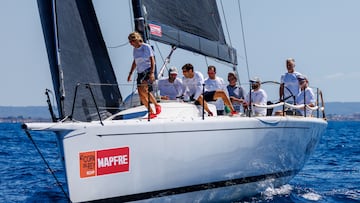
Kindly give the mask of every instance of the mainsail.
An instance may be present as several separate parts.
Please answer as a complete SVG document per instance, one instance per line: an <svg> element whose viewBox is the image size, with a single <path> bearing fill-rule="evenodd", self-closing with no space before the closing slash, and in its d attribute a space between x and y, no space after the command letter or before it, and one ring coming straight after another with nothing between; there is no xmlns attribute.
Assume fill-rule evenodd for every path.
<svg viewBox="0 0 360 203"><path fill-rule="evenodd" d="M236 50L226 44L225 38L217 5L215 0L142 0L142 11L146 26L149 30L148 34L149 38L154 40L198 53L224 61L233 64L237 64ZM133 0L133 3L137 1L140 0Z"/></svg>
<svg viewBox="0 0 360 203"><path fill-rule="evenodd" d="M57 0L37 0L45 39L56 98L60 118L71 115L73 119L81 121L88 121L97 119L97 111L95 107L98 107L100 112L105 113L114 113L122 100L116 79L99 26L93 6L91 1ZM81 84L78 89L76 93L75 92L77 84ZM82 84L96 84L98 85L83 85ZM75 94L76 94L75 103L73 104Z"/></svg>

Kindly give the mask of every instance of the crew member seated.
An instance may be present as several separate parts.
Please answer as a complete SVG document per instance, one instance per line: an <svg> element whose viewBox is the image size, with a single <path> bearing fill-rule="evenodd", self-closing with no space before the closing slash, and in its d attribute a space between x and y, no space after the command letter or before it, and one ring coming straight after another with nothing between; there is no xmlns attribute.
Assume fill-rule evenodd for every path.
<svg viewBox="0 0 360 203"><path fill-rule="evenodd" d="M203 90L204 78L200 71L194 71L194 68L192 64L188 63L182 67L183 76L184 76L182 80L183 84L184 96L184 100L186 101L190 100L190 98L194 100L203 107L210 117L214 115L209 109L206 101L203 101L203 97L202 92Z"/></svg>
<svg viewBox="0 0 360 203"><path fill-rule="evenodd" d="M177 77L178 72L176 67L171 67L168 72L168 78L165 78L158 80L158 87L160 94L161 99L164 100L175 100L180 97L181 97L183 93L182 80L178 78Z"/></svg>
<svg viewBox="0 0 360 203"><path fill-rule="evenodd" d="M296 102L298 105L302 104L306 105L310 107L314 107L316 102L314 94L312 88L309 87L308 80L305 76L301 75L300 74L297 78L299 83L300 88L300 92L297 96L296 98ZM312 116L312 110L308 108L304 107L304 108L299 109L298 108L297 113L303 116L309 117Z"/></svg>
<svg viewBox="0 0 360 203"><path fill-rule="evenodd" d="M232 115L233 115L237 113L234 108L228 96L226 85L223 79L217 76L216 75L216 67L212 65L208 67L208 77L205 81L205 90L204 95L205 101L209 102L210 101L217 101L217 110L222 110L224 109L224 105L223 103L228 107L229 107L231 112L228 112ZM220 102L219 103L218 99L221 99L223 102Z"/></svg>
<svg viewBox="0 0 360 203"><path fill-rule="evenodd" d="M261 88L261 82L260 78L256 77L251 80L250 79L251 87L252 91L248 93L243 104L244 109L248 110L251 109L252 111L251 113L255 115L256 116L266 116L267 112L267 109L265 108L253 106L249 107L249 105L257 104L260 105L266 105L267 103L267 96L266 92L262 89Z"/></svg>

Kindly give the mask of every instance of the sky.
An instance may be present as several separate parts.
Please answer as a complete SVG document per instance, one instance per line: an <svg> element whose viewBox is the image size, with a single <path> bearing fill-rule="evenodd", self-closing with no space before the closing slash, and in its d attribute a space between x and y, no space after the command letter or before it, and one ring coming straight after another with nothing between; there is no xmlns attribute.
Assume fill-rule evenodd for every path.
<svg viewBox="0 0 360 203"><path fill-rule="evenodd" d="M285 60L289 57L295 58L297 71L307 76L311 86L320 88L324 95L325 102L360 102L360 94L356 91L360 77L360 69L356 61L360 58L360 26L358 26L360 1L356 0L301 0L296 1L282 0L240 0L244 31L241 27L238 0L223 0L222 4L224 8L228 30L224 28L228 43L237 49L239 66L240 80L244 85L251 77L258 76L263 80L279 81L281 75L286 71ZM44 41L37 7L36 0L1 0L0 15L0 106L46 106L45 89L52 89L52 84ZM119 84L128 84L125 89L121 90L124 97L131 91L126 79L132 60L132 48L127 42L127 36L132 30L129 1L121 0L93 0L100 24ZM218 69L218 75L226 79L227 73L232 69L225 65L198 55L180 50L176 50L171 60L170 66L176 66L179 70L182 65L189 62L194 64L195 69L200 71L206 76L206 66L214 63ZM162 64L161 59L169 53L170 47L153 42L157 55L157 64L159 68ZM217 0L219 7L221 2Z"/></svg>

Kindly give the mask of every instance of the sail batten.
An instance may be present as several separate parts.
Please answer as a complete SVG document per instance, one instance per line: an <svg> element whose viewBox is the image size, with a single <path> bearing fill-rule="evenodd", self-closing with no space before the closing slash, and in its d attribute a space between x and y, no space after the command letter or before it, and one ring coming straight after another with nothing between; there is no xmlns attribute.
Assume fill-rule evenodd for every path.
<svg viewBox="0 0 360 203"><path fill-rule="evenodd" d="M143 11L149 31L149 37L150 39L191 51L221 60L233 64L237 64L236 51L235 49L226 44L225 38L219 14L217 5L215 0L174 0L170 1L162 0L143 0Z"/></svg>

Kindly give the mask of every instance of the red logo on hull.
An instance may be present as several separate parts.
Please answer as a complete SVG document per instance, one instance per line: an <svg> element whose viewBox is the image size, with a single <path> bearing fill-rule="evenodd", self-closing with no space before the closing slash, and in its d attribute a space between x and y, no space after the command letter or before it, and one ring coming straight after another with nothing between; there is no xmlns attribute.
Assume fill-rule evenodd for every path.
<svg viewBox="0 0 360 203"><path fill-rule="evenodd" d="M80 170L80 178L84 178L89 177L103 175L116 173L125 172L129 171L130 156L129 155L129 147L125 147L121 148L116 148L103 150L84 152L79 152Z"/></svg>

